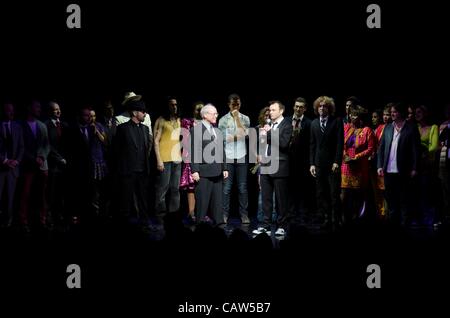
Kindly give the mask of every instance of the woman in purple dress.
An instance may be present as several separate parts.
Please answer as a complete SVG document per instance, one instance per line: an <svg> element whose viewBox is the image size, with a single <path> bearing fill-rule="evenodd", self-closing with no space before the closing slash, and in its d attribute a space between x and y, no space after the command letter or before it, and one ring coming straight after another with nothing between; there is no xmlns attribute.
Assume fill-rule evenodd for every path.
<svg viewBox="0 0 450 318"><path fill-rule="evenodd" d="M187 147L183 147L182 154L183 161L182 164L182 169L180 181L180 189L187 193L188 205L188 216L191 222L195 222L195 194L194 196L195 183L192 177L191 172L191 168L190 163L185 162L189 155ZM201 119L200 110L204 106L203 102L198 102L194 103L193 108L193 118L185 118L181 120L181 125L182 131L183 141L187 140L190 129L198 123Z"/></svg>

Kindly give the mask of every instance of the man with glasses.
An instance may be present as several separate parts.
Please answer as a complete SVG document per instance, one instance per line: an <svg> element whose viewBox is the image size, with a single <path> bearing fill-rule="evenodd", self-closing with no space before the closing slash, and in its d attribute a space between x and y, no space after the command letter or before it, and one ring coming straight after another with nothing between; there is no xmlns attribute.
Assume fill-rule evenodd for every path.
<svg viewBox="0 0 450 318"><path fill-rule="evenodd" d="M190 134L191 138L191 162L192 178L197 184L195 189L196 209L197 218L198 222L208 221L208 211L216 225L224 224L224 220L222 208L222 202L223 180L228 177L228 172L227 165L224 161L223 146L223 140L222 135L219 130L213 127L217 120L218 114L216 109L212 104L208 104L202 108L200 113L202 118L201 125L197 125L191 128Z"/></svg>

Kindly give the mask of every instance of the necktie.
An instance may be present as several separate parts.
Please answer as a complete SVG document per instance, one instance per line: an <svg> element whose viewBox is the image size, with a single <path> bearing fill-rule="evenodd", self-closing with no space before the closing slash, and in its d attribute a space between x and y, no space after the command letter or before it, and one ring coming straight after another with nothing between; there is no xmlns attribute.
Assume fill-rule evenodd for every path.
<svg viewBox="0 0 450 318"><path fill-rule="evenodd" d="M9 125L7 124L9 123L5 123L4 125L5 137L6 141L5 139L6 148L6 152L7 158L11 159L12 157L12 137Z"/></svg>
<svg viewBox="0 0 450 318"><path fill-rule="evenodd" d="M273 122L272 129L275 130L278 123L276 121L274 124Z"/></svg>
<svg viewBox="0 0 450 318"><path fill-rule="evenodd" d="M56 129L56 134L58 139L60 139L60 138L62 134L61 125L60 121L56 121L55 123Z"/></svg>
<svg viewBox="0 0 450 318"><path fill-rule="evenodd" d="M11 134L10 129L8 123L5 122L4 125L4 129L5 135L4 135L6 139L10 139L11 138Z"/></svg>
<svg viewBox="0 0 450 318"><path fill-rule="evenodd" d="M82 131L87 141L89 141L89 137L88 128L89 127L86 126L82 127Z"/></svg>
<svg viewBox="0 0 450 318"><path fill-rule="evenodd" d="M320 122L321 132L324 133L325 129L325 125L326 119L321 119Z"/></svg>

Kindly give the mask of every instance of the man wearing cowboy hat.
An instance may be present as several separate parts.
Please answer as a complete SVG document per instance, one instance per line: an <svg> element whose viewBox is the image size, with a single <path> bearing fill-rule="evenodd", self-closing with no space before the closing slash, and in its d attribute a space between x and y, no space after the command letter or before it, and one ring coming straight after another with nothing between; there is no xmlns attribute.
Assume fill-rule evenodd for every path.
<svg viewBox="0 0 450 318"><path fill-rule="evenodd" d="M138 216L144 228L148 226L148 215L147 196L148 178L150 170L149 161L151 143L149 129L145 124L146 110L144 101L134 99L126 103L129 110L130 120L118 126L114 142L114 157L116 161L119 178L120 188L119 208L121 217L129 218L136 207Z"/></svg>
<svg viewBox="0 0 450 318"><path fill-rule="evenodd" d="M117 126L129 121L130 120L130 116L129 107L130 103L134 101L141 101L143 96L139 95L138 95L133 92L126 92L124 98L122 105L125 109L125 111L121 114L117 116L116 117L116 122ZM145 117L143 123L143 124L149 128L150 146L150 151L153 144L153 139L151 119L149 114L145 112Z"/></svg>

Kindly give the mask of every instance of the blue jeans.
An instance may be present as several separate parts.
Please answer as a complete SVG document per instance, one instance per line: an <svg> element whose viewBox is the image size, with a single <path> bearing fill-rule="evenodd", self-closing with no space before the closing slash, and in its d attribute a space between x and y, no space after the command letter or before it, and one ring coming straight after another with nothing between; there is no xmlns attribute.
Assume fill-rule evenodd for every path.
<svg viewBox="0 0 450 318"><path fill-rule="evenodd" d="M230 199L234 176L236 176L236 180L238 188L239 210L240 216L248 216L248 198L247 183L248 163L228 163L228 178L224 179L223 190L223 196L222 200L223 211L223 215L227 217L229 216L230 208Z"/></svg>
<svg viewBox="0 0 450 318"><path fill-rule="evenodd" d="M181 163L169 162L164 162L164 170L161 172L157 172L155 183L155 211L157 215L166 212L175 212L179 210L180 204L180 199L179 186L181 174ZM169 191L169 206L167 210L166 206L166 195Z"/></svg>
<svg viewBox="0 0 450 318"><path fill-rule="evenodd" d="M257 219L259 223L263 223L264 221L264 214L262 206L262 195L261 191L259 191L258 198L258 202ZM274 208L272 212L272 222L275 222L277 219L276 206L276 202L274 205ZM273 195L273 202L275 202L276 201L275 196L275 192Z"/></svg>

